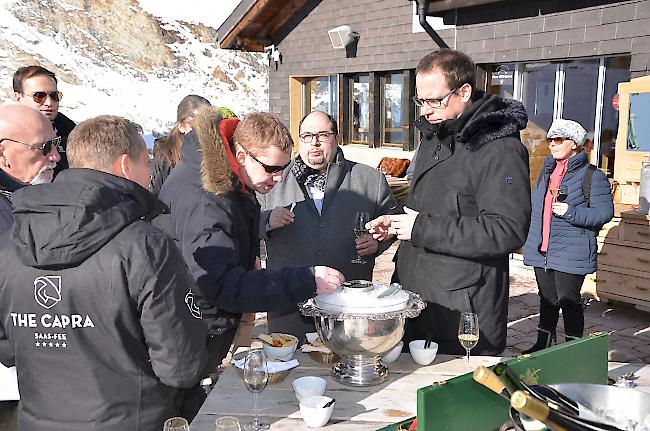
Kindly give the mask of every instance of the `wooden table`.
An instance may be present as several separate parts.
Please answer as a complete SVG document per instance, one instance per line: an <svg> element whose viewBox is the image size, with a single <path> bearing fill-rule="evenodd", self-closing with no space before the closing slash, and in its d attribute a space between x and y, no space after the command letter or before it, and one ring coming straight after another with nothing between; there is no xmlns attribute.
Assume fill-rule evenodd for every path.
<svg viewBox="0 0 650 431"><path fill-rule="evenodd" d="M373 430L416 416L416 393L418 388L463 374L479 365L491 366L501 361L502 357L472 356L469 369L464 357L438 355L432 365L422 367L413 362L409 354L402 354L397 361L389 364L390 376L386 382L380 385L368 387L355 387L343 385L330 378L330 367L314 361L307 355L297 351L295 357L301 362L282 382L267 386L260 396L259 413L264 422L270 424L272 430L310 430L302 420L297 402L292 389L292 383L296 378L308 375L324 377L327 381L326 395L337 399L332 416L325 430ZM227 367L191 425L191 431L213 431L215 420L222 416L236 416L242 425L253 420L253 395L245 389L242 379L232 367ZM609 362L609 377L616 378L630 371L638 375L637 389L650 394L650 365Z"/></svg>
<svg viewBox="0 0 650 431"><path fill-rule="evenodd" d="M423 367L416 364L408 354L402 354L398 360L389 364L390 376L388 380L380 385L368 387L355 387L343 385L335 381L330 375L331 365L323 365L312 360L308 355L298 352L294 355L300 363L282 382L267 386L260 396L259 405L259 413L264 422L271 424L271 430L310 430L302 420L297 401L293 392L292 383L296 378L309 375L324 377L327 381L326 395L337 400L330 421L325 428L329 430L374 430L416 415L416 395L417 389L438 381L446 380L469 371L465 357L438 355L433 364ZM232 367L227 367L191 425L192 431L213 431L215 420L222 416L237 416L242 425L253 420L253 395L245 388L242 380ZM471 358L471 371L479 365L493 365L501 361L500 357L475 356Z"/></svg>

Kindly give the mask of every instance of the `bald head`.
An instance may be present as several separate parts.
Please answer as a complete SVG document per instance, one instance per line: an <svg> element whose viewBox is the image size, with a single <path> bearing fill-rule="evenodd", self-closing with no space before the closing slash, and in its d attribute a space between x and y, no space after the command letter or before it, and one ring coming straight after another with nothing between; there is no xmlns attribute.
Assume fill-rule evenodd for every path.
<svg viewBox="0 0 650 431"><path fill-rule="evenodd" d="M47 154L43 154L43 143L56 137L51 124L45 115L33 108L21 105L5 105L0 107L0 169L17 181L27 184L32 184L51 181L54 167L61 158L53 145Z"/></svg>
<svg viewBox="0 0 650 431"><path fill-rule="evenodd" d="M299 134L300 138L299 152L302 160L309 166L322 172L326 170L329 163L331 163L335 158L340 140L337 125L335 119L326 113L319 111L313 111L304 117L300 124L300 130Z"/></svg>

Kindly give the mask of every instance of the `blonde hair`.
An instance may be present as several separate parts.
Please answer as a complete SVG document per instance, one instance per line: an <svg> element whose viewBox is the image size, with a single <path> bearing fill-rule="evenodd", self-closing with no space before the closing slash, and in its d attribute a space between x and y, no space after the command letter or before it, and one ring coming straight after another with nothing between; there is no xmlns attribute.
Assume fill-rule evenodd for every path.
<svg viewBox="0 0 650 431"><path fill-rule="evenodd" d="M293 145L293 141L288 129L278 118L269 113L263 112L255 112L247 115L239 123L235 131L233 138L235 143L240 145L255 155L257 150L259 150L274 146L283 151L290 151Z"/></svg>
<svg viewBox="0 0 650 431"><path fill-rule="evenodd" d="M147 154L145 143L141 135L142 130L139 125L125 118L108 115L104 115L86 120L78 124L69 135L67 145L67 154L70 168L88 168L107 172L111 170L113 162L121 155L126 154L134 161Z"/></svg>

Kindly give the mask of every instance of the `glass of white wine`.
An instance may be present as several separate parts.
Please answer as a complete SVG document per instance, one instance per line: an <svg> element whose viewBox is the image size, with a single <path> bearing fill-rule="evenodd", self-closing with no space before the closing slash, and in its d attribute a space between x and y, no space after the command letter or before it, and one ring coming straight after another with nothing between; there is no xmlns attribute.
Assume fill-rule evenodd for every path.
<svg viewBox="0 0 650 431"><path fill-rule="evenodd" d="M215 424L214 431L241 431L240 424L237 418L232 416L224 416L216 420Z"/></svg>
<svg viewBox="0 0 650 431"><path fill-rule="evenodd" d="M479 340L479 327L478 318L475 313L467 312L462 312L460 319L458 333L458 338L461 344L465 349L467 353L467 363L469 368L470 350L475 347Z"/></svg>
<svg viewBox="0 0 650 431"><path fill-rule="evenodd" d="M188 422L185 418L181 417L174 417L167 419L164 423L163 427L163 431L188 431L190 430Z"/></svg>
<svg viewBox="0 0 650 431"><path fill-rule="evenodd" d="M368 212L357 212L355 216L354 227L354 234L356 239L360 239L369 233L368 228L367 230L366 225L370 220ZM356 264L366 264L367 262L357 253L357 257L350 262Z"/></svg>
<svg viewBox="0 0 650 431"><path fill-rule="evenodd" d="M246 356L244 366L244 380L246 388L254 394L254 411L255 417L253 422L245 425L244 429L248 431L256 431L268 429L270 425L260 422L258 415L258 400L260 392L264 389L268 381L268 373L266 359L263 349L250 349Z"/></svg>

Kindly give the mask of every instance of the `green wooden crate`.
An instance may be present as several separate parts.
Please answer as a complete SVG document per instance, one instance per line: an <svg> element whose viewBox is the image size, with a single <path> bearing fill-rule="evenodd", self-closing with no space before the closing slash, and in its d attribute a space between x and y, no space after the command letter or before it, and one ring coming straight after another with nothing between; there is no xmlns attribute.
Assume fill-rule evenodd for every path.
<svg viewBox="0 0 650 431"><path fill-rule="evenodd" d="M483 386L473 381L471 373L463 375L419 389L417 393L418 431L490 431L498 429L508 418L509 405L507 401ZM557 383L592 383L607 384L608 348L608 338L606 334L596 333L578 340L562 344L528 355L506 361L510 369L517 373L528 383L552 384ZM387 431L406 430L414 418L381 429Z"/></svg>

